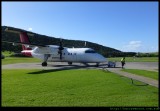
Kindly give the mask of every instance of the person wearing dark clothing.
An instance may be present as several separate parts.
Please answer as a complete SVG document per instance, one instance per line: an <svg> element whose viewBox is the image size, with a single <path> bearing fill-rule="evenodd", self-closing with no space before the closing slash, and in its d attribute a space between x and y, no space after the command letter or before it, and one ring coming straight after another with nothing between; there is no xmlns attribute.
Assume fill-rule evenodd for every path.
<svg viewBox="0 0 160 111"><path fill-rule="evenodd" d="M122 67L122 69L125 63L125 58L124 56L121 60Z"/></svg>

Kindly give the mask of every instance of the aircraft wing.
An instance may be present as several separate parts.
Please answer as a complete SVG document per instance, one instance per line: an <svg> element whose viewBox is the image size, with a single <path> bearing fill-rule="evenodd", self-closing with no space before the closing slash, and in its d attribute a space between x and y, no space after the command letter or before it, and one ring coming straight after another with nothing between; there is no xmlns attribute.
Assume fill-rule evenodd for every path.
<svg viewBox="0 0 160 111"><path fill-rule="evenodd" d="M19 42L7 41L3 41L1 42L12 43L19 45L26 45L33 46L36 47L34 46L41 47L49 47L46 45L39 44L27 43Z"/></svg>

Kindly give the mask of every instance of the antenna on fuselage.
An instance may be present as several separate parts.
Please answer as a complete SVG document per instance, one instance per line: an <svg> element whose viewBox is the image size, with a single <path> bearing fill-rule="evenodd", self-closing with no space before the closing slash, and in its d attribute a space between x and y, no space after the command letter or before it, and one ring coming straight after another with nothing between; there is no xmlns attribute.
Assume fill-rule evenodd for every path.
<svg viewBox="0 0 160 111"><path fill-rule="evenodd" d="M86 46L86 40L84 46L85 48Z"/></svg>

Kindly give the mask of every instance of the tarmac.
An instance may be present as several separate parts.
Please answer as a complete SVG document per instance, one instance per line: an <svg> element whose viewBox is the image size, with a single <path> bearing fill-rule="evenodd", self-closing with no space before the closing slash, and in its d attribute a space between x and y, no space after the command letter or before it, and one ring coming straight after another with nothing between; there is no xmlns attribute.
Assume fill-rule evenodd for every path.
<svg viewBox="0 0 160 111"><path fill-rule="evenodd" d="M146 77L133 74L126 72L121 71L121 64L120 62L116 62L116 67L114 68L108 68L106 64L105 66L106 63L103 64L98 67L95 67L95 64L93 63L88 66L85 65L80 63L73 63L72 65L68 65L68 63L64 62L48 62L48 63L47 67L43 67L42 68L41 63L20 63L12 64L2 65L1 69L41 69L46 70L50 69L55 70L63 70L80 69L101 69L113 72L114 74L118 74L125 77L140 81L150 85L158 88L158 80L153 79ZM158 72L159 67L158 66L158 62L127 62L124 67L124 68L129 69L140 69L145 70L154 71Z"/></svg>

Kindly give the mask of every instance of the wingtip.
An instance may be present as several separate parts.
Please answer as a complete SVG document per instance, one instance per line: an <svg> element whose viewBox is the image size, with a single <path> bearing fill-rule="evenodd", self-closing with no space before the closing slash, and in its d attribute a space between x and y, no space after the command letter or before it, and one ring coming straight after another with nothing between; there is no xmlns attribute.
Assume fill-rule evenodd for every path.
<svg viewBox="0 0 160 111"><path fill-rule="evenodd" d="M27 35L32 36L33 36L35 35L31 33L27 33Z"/></svg>

